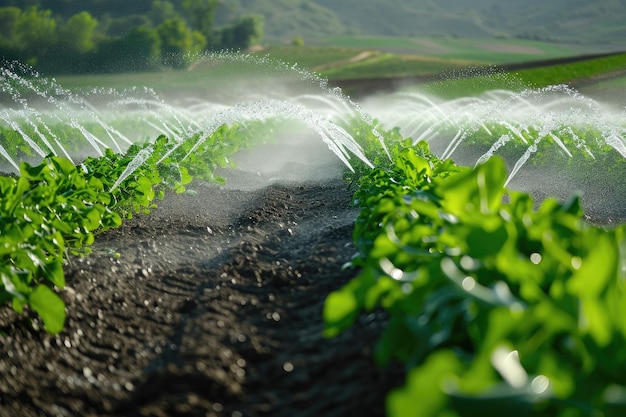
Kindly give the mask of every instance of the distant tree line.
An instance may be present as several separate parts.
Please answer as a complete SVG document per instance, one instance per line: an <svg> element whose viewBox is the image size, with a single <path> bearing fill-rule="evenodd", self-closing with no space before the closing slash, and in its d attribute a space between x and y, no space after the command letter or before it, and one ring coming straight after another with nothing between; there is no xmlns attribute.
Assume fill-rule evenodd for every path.
<svg viewBox="0 0 626 417"><path fill-rule="evenodd" d="M0 6L0 58L7 60L19 60L47 73L109 72L158 69L164 67L183 68L191 64L200 52L207 50L245 50L263 37L263 16L254 15L241 17L230 25L218 28L214 27L214 18L220 0L180 0L176 1L158 0L108 1L117 5L114 14L101 12L102 1L87 2L70 0L60 1L47 1L48 6L57 5L56 11L40 8L37 1L25 1L28 5L24 8L14 5ZM131 13L123 14L125 4L135 5ZM90 3L93 9L78 11L76 7L88 8ZM143 10L137 8L139 4L145 6Z"/></svg>

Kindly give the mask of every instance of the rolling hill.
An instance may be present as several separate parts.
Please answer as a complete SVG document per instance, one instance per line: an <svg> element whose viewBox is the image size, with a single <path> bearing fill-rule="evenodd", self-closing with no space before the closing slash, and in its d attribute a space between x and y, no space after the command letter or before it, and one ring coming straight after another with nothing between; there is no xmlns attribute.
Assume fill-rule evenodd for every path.
<svg viewBox="0 0 626 417"><path fill-rule="evenodd" d="M585 0L527 0L523 2L515 0L426 0L417 2L410 0L230 0L227 7L224 3L218 14L218 21L229 21L234 16L253 13L264 15L266 21L265 32L268 39L290 39L296 36L312 39L321 35L351 34L356 35L413 36L485 37L534 39L554 42L615 45L615 49L626 48L626 27L623 23L626 16L626 0L596 0L592 2Z"/></svg>

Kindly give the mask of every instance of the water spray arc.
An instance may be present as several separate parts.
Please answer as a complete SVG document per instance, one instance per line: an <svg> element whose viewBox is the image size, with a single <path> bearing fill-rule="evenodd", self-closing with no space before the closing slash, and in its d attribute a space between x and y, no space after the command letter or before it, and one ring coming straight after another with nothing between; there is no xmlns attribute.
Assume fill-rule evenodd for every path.
<svg viewBox="0 0 626 417"><path fill-rule="evenodd" d="M441 159L455 158L459 154L467 153L470 149L475 153L487 145L487 149L471 160L463 159L464 163L479 164L517 145L523 149L515 161L509 175L508 184L538 150L539 146L546 143L570 159L575 151L581 151L590 158L595 159L593 148L606 148L604 152L617 152L621 158L626 158L626 129L622 112L605 107L564 84L538 89L528 89L518 92L503 90L489 91L478 97L469 97L447 100L439 99L420 92L398 92L382 99L371 99L365 106L366 110L375 115L386 128L400 126L403 135L413 138L413 142L426 141L436 148Z"/></svg>
<svg viewBox="0 0 626 417"><path fill-rule="evenodd" d="M250 97L242 97L240 102L230 105L197 97L191 106L173 104L165 101L149 88L121 92L96 88L80 96L62 88L53 80L42 79L35 71L17 63L2 69L2 89L8 96L0 117L4 127L16 133L24 145L41 159L50 153L67 157L76 163L86 155L102 156L105 148L112 148L117 152L122 152L135 141L154 139L158 135L164 135L172 139L171 151L175 150L182 142L197 140L190 153L194 151L221 126L252 120L275 118L297 120L313 130L327 146L350 169L350 153L368 165L372 166L357 141L343 127L351 118L358 117L371 124L369 116L339 90L329 88L325 81L297 68L282 69L290 72L303 83L313 84L317 92L286 98L257 97L259 93L252 91ZM12 155L13 148L1 147L0 154L8 164L8 169L18 173L20 158L17 154ZM132 162L114 187L132 174L133 168L144 162L150 152L149 147ZM54 129L60 127L64 129L63 136L72 136L72 145L60 143ZM45 104L42 109L34 110L26 96L41 99ZM211 58L223 60L242 60L239 55L219 55ZM56 150L46 138L49 134L59 146ZM372 127L384 148L383 136ZM256 58L243 58L264 66L263 60L256 62ZM24 126L28 127L37 134L34 139ZM16 105L24 110L13 110ZM137 121L141 121L144 126L137 126ZM68 128L77 133L67 132ZM165 159L171 152L161 158Z"/></svg>
<svg viewBox="0 0 626 417"><path fill-rule="evenodd" d="M504 156L509 166L508 186L532 162L548 151L573 160L579 153L594 161L601 153L614 152L621 159L626 158L626 130L623 113L603 106L565 85L520 91L493 90L476 97L464 97L446 100L412 90L401 91L356 103L337 88L330 88L327 81L305 70L263 57L234 54L210 54L203 58L210 66L225 64L251 67L261 73L272 74L265 88L239 88L237 97L226 94L224 99L200 92L187 92L183 97L165 98L150 87L137 87L121 91L99 88L75 94L63 88L54 80L44 78L27 66L17 63L6 64L0 73L0 125L6 133L0 145L0 170L18 173L21 160L34 161L50 154L61 155L78 164L86 156L101 156L107 147L122 153L134 142L150 142L160 135L170 138L169 151L161 157L161 163L183 144L193 144L184 161L222 126L257 120L295 120L313 132L348 169L352 169L352 156L372 167L360 138L350 128L355 119L377 139L379 148L388 155L387 144L378 129L398 129L403 136L412 138L414 144L426 140L441 159L460 159L462 164L479 165L494 156ZM128 166L112 188L117 187L150 156L152 147L146 147ZM291 82L296 88L283 88Z"/></svg>

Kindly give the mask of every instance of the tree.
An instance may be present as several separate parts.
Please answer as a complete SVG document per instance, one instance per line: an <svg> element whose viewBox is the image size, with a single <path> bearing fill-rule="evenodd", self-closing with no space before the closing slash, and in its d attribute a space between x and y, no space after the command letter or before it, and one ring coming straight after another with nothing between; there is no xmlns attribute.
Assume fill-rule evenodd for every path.
<svg viewBox="0 0 626 417"><path fill-rule="evenodd" d="M255 15L241 17L234 25L223 28L221 35L221 43L223 48L228 49L241 50L246 49L257 42L262 38L264 21L262 16Z"/></svg>
<svg viewBox="0 0 626 417"><path fill-rule="evenodd" d="M37 62L38 57L45 55L48 49L56 43L57 37L57 22L52 16L51 10L38 10L36 6L31 6L20 15L15 25L15 36L18 47L26 53L28 63L33 64Z"/></svg>
<svg viewBox="0 0 626 417"><path fill-rule="evenodd" d="M159 65L161 53L161 40L159 35L156 30L146 27L138 27L131 30L128 35L123 38L123 43L128 51L128 55L132 55L131 61L134 62L134 70L144 70L153 69Z"/></svg>
<svg viewBox="0 0 626 417"><path fill-rule="evenodd" d="M182 19L168 19L157 27L156 29L161 41L161 47L162 57L166 65L170 65L176 68L183 68L190 64L193 55L201 51L206 46L206 39L200 32L191 30Z"/></svg>
<svg viewBox="0 0 626 417"><path fill-rule="evenodd" d="M93 59L92 64L92 69L110 72L130 71L154 69L160 65L161 42L160 37L156 30L145 26L141 26L133 29L123 37L103 42L99 45L98 50Z"/></svg>
<svg viewBox="0 0 626 417"><path fill-rule="evenodd" d="M20 8L14 7L6 7L4 8L0 8L0 58L9 61L22 59L21 52L16 42L15 35L15 28L21 12Z"/></svg>
<svg viewBox="0 0 626 417"><path fill-rule="evenodd" d="M181 18L178 12L170 1L164 0L152 0L150 11L148 15L155 26L169 19Z"/></svg>
<svg viewBox="0 0 626 417"><path fill-rule="evenodd" d="M184 11L191 28L201 33L207 41L211 42L213 35L213 27L215 14L219 5L219 0L183 0L182 5Z"/></svg>
<svg viewBox="0 0 626 417"><path fill-rule="evenodd" d="M6 43L10 43L14 42L15 30L17 22L21 14L21 9L14 7L4 7L0 9L0 38L2 42Z"/></svg>
<svg viewBox="0 0 626 417"><path fill-rule="evenodd" d="M95 47L94 38L95 30L98 25L98 21L87 12L81 12L71 17L59 30L59 39L60 47L65 48L70 52L84 54L90 51Z"/></svg>
<svg viewBox="0 0 626 417"><path fill-rule="evenodd" d="M106 29L106 33L110 36L116 37L125 35L135 28L143 26L152 26L152 21L147 15L137 14L131 14L123 16L111 18L105 15L104 22L101 26Z"/></svg>

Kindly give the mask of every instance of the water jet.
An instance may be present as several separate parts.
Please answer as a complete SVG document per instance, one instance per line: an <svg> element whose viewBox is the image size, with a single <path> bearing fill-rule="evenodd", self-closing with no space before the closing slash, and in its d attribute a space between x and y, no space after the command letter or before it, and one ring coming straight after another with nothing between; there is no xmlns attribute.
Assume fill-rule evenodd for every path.
<svg viewBox="0 0 626 417"><path fill-rule="evenodd" d="M148 142L160 135L170 137L172 152L184 141L195 140L189 155L221 126L250 120L294 119L309 127L349 169L351 156L371 166L357 133L349 131L351 120L358 120L369 128L385 153L387 145L377 126L387 129L398 128L403 136L412 138L415 143L425 140L441 159L453 158L457 163L473 166L497 155L505 159L509 168L508 183L511 187L533 192L536 196L554 194L563 197L579 187L573 179L584 182L583 192L588 195L607 195L594 189L593 179L587 178L590 170L605 176L598 184L619 184L626 154L626 130L623 111L591 99L565 85L517 91L504 89L492 90L478 96L445 99L410 88L354 102L339 89L329 87L327 81L304 70L263 57L237 54L207 54L189 71L171 74L171 82L120 90L102 87L70 91L53 79L47 79L23 64L14 63L3 66L0 81L2 94L0 120L6 134L0 150L0 170L16 173L21 160L33 161L50 153L62 155L77 163L88 155L100 155L107 146L121 153L133 142ZM143 152L119 181L123 180L147 156ZM615 201L609 202L613 216L621 192ZM550 181L556 174L560 179Z"/></svg>

